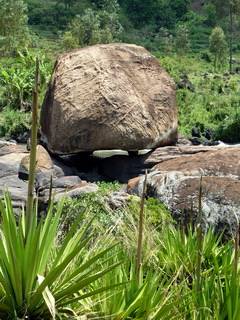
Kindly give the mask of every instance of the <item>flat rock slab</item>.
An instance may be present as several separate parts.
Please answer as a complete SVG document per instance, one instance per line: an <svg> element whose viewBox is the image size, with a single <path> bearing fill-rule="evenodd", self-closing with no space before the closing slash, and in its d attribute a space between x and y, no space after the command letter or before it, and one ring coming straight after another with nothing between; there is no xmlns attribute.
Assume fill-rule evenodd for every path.
<svg viewBox="0 0 240 320"><path fill-rule="evenodd" d="M9 142L5 140L1 140L0 138L0 156L1 156L12 153L16 154L17 153L26 153L26 146L22 144L17 144L13 142Z"/></svg>
<svg viewBox="0 0 240 320"><path fill-rule="evenodd" d="M96 192L98 188L96 184L89 184L81 180L78 176L74 175L66 176L66 172L70 175L72 171L70 167L63 166L63 169L60 165L60 163L54 164L48 153L42 146L38 146L37 159L37 168L35 186L35 190L39 197L39 202L43 207L48 203L49 195L50 182L52 178L53 193L55 196L55 202L59 201L62 197L73 198L89 192ZM26 205L28 186L27 180L28 178L29 154L24 146L6 142L0 141L0 197L6 192L10 193L14 209L19 209ZM24 178L18 178L24 176Z"/></svg>
<svg viewBox="0 0 240 320"><path fill-rule="evenodd" d="M144 160L144 164L147 165L155 165L159 164L168 160L179 158L184 159L184 157L187 157L192 156L196 154L203 154L206 152L211 152L225 150L230 150L235 149L239 147L240 149L240 146L234 146L222 144L218 144L220 145L212 146L205 146L201 145L197 146L191 145L184 145L168 146L160 148L158 148L147 154Z"/></svg>
<svg viewBox="0 0 240 320"><path fill-rule="evenodd" d="M22 158L26 156L27 152L25 146L12 143L2 140L0 140L0 196L3 196L4 192L9 192L11 194L12 202L14 208L21 208L25 204L27 197L27 183L23 181L18 178L19 163L21 162Z"/></svg>
<svg viewBox="0 0 240 320"><path fill-rule="evenodd" d="M0 178L0 196L3 196L7 191L11 196L12 201L14 209L15 208L21 208L25 205L27 197L27 193L28 189L27 183L19 179L17 175L12 175L14 176L9 176Z"/></svg>
<svg viewBox="0 0 240 320"><path fill-rule="evenodd" d="M110 158L100 159L96 159L96 165L100 174L107 179L113 180L117 180L123 183L127 183L129 179L144 174L145 170L158 170L162 166L167 166L172 164L177 168L180 162L186 165L187 169L190 163L195 163L194 156L195 155L199 158L201 153L203 158L206 152L213 152L218 151L222 154L226 154L222 160L223 165L227 162L229 167L231 164L231 159L235 163L230 150L236 150L238 146L227 146L223 145L215 146L193 146L177 145L175 146L170 146L160 147L143 155L138 155L132 156L116 155ZM167 161L179 158L179 163L176 159L173 163ZM230 169L230 170L232 174L232 169Z"/></svg>
<svg viewBox="0 0 240 320"><path fill-rule="evenodd" d="M213 226L216 230L221 231L225 228L225 232L229 235L235 232L237 227L236 217L240 218L240 199L239 195L240 187L240 147L224 148L213 148L209 151L202 151L194 154L181 156L179 154L171 159L164 159L161 155L161 162L154 166L148 175L147 186L147 192L148 196L155 197L162 201L168 208L176 219L185 225L190 221L196 223L199 210L200 181L202 176L202 196L201 203L203 215L203 222L206 227ZM144 177L142 176L130 180L128 184L128 192L140 195L142 192Z"/></svg>
<svg viewBox="0 0 240 320"><path fill-rule="evenodd" d="M152 170L161 171L179 171L188 175L209 176L207 175L220 176L230 176L238 179L240 176L240 147L234 147L230 148L226 148L212 149L206 152L199 152L195 154L187 156L177 157L173 159L164 161L154 166Z"/></svg>

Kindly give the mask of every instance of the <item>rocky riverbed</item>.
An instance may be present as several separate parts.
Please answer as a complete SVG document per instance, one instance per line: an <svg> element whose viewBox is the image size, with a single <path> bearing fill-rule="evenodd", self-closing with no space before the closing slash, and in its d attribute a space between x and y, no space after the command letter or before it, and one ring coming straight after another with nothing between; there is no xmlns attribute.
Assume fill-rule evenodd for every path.
<svg viewBox="0 0 240 320"><path fill-rule="evenodd" d="M215 145L215 141L210 141L214 146L195 145L202 142L199 132L194 129L192 142L182 139L178 135L178 114L176 100L176 87L173 80L154 57L145 49L136 45L122 44L109 44L83 48L60 56L55 66L41 110L40 143L50 150L51 156L41 144L37 150L37 165L35 187L35 194L38 198L41 208L47 205L51 188L56 202L65 197L74 198L89 192L98 192L97 181L118 181L124 185L121 194L114 194L109 197L112 208L123 205L132 194L141 196L145 170L148 170L147 183L147 196L158 198L169 209L176 220L185 225L190 221L196 222L200 212L203 217L203 223L206 228L210 226L230 234L236 230L240 213L240 146ZM0 145L0 194L7 190L11 193L15 209L22 207L26 203L29 156L26 146L1 140ZM212 139L210 132L206 132L205 139ZM200 188L203 192L200 198Z"/></svg>
<svg viewBox="0 0 240 320"><path fill-rule="evenodd" d="M221 145L209 147L178 144L174 146L162 147L141 155L129 155L125 152L111 156L106 153L104 158L102 153L93 153L96 155L86 155L82 154L60 158L51 157L42 146L38 146L37 159L37 170L35 188L36 194L43 205L47 203L49 196L50 181L52 176L53 193L56 202L63 197L75 198L85 193L94 192L98 190L96 182L103 180L112 181L117 180L123 183L123 190L125 194L115 194L111 200L114 204L114 198L127 200L127 194L141 195L145 170L148 169L147 190L147 196L156 197L165 204L177 220L185 223L191 219L195 222L199 211L199 197L200 181L202 176L202 209L206 226L212 226L220 230L227 229L231 234L237 227L236 219L240 214L240 200L239 196L240 186L240 146L231 146ZM25 145L20 145L1 140L0 145L0 192L9 191L12 197L14 208L20 208L25 204L27 193L28 159L29 155Z"/></svg>

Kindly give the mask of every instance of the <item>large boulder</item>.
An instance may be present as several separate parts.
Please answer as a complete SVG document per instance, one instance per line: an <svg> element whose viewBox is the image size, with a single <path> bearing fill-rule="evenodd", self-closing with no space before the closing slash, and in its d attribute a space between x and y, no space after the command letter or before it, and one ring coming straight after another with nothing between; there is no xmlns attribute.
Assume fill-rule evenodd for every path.
<svg viewBox="0 0 240 320"><path fill-rule="evenodd" d="M175 85L168 74L160 65L157 59L142 47L128 44L109 44L105 45L98 45L81 49L62 55L58 60L41 110L41 126L42 138L51 152L58 154L66 154L98 150L111 149L136 150L166 145L175 143L177 138L177 114Z"/></svg>

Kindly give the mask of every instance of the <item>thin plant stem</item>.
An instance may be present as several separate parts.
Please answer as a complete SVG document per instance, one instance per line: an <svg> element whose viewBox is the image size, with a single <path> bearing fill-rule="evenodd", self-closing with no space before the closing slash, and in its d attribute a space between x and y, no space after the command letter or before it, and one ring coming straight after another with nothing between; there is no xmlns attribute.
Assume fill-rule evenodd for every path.
<svg viewBox="0 0 240 320"><path fill-rule="evenodd" d="M28 192L26 208L26 236L31 225L33 217L34 193L35 174L36 168L36 162L37 142L38 120L38 109L39 87L39 61L37 57L36 61L35 80L33 91L32 114L31 136L31 140L30 144L31 148L30 152L29 171L28 188Z"/></svg>
<svg viewBox="0 0 240 320"><path fill-rule="evenodd" d="M240 230L238 217L236 215L237 224L237 228L235 237L234 242L234 255L233 268L233 272L235 279L236 279L238 272L238 267L239 251L239 247L240 233L239 235Z"/></svg>
<svg viewBox="0 0 240 320"><path fill-rule="evenodd" d="M145 172L145 177L143 185L143 189L141 197L140 212L139 216L138 233L137 253L136 258L136 271L137 281L139 285L140 279L140 274L142 262L142 254L143 240L143 236L144 216L144 207L146 194L147 188L147 169Z"/></svg>
<svg viewBox="0 0 240 320"><path fill-rule="evenodd" d="M232 1L230 1L229 6L229 14L230 26L229 43L229 71L231 75L233 70L233 67L232 69L233 61L233 6Z"/></svg>
<svg viewBox="0 0 240 320"><path fill-rule="evenodd" d="M48 202L48 208L49 210L52 201L52 197L53 185L53 177L51 174L50 181L49 193Z"/></svg>
<svg viewBox="0 0 240 320"><path fill-rule="evenodd" d="M198 210L199 210L198 214L197 233L197 253L196 272L196 285L197 293L199 293L201 289L201 267L202 259L203 239L203 233L201 224L202 222L202 175L200 179L199 194L199 202L198 206L199 206Z"/></svg>

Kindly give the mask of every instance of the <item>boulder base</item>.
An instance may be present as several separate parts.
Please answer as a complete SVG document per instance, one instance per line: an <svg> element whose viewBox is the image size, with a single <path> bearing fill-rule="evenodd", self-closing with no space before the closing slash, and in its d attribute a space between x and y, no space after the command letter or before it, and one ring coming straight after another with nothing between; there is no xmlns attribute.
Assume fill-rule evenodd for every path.
<svg viewBox="0 0 240 320"><path fill-rule="evenodd" d="M156 59L143 47L127 44L109 44L107 45L98 45L77 50L61 56L58 60L42 107L41 120L42 139L50 151L57 154L66 154L108 149L137 150L172 144L176 142L177 136L177 114L175 84Z"/></svg>

